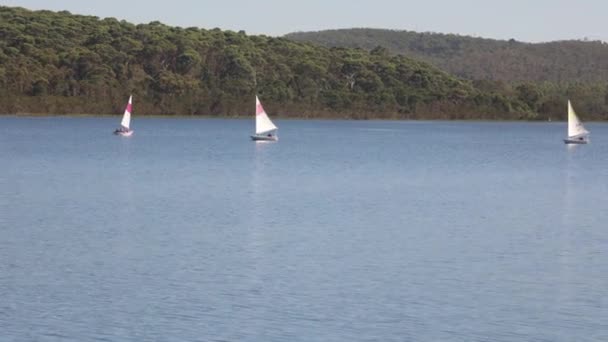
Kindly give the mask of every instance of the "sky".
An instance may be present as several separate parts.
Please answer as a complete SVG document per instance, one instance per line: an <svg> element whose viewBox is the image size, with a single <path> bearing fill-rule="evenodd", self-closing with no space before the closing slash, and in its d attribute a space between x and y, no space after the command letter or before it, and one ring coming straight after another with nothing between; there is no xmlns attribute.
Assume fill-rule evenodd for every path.
<svg viewBox="0 0 608 342"><path fill-rule="evenodd" d="M520 41L535 42L571 39L608 40L608 0L462 0L458 1L442 0L300 0L296 1L288 0L171 0L167 1L151 0L147 1L137 0L126 1L112 0L3 0L0 5L24 7L30 9L67 10L73 13L117 18L136 23L146 23L157 20L172 26L211 28L218 28L237 31L243 30L250 34L263 34L277 36L296 31L311 31L341 28L364 27L431 32L449 33L499 39L515 39Z"/></svg>

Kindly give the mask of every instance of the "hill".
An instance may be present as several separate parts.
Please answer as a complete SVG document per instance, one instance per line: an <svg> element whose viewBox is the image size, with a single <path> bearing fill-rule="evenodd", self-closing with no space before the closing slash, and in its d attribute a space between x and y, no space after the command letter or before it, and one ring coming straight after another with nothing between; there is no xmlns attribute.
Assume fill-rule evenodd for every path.
<svg viewBox="0 0 608 342"><path fill-rule="evenodd" d="M371 50L378 46L386 47L391 53L405 55L428 62L448 72L460 77L473 80L488 80L510 82L554 82L558 83L581 82L605 82L608 78L608 44L600 41L560 41L544 43L524 43L513 40L505 41L448 34L427 33L362 28L354 29L331 30L315 32L299 32L286 35L290 40L311 42L330 47L336 46Z"/></svg>
<svg viewBox="0 0 608 342"><path fill-rule="evenodd" d="M384 49L372 50L321 47L314 44L264 36L249 36L242 32L171 27L158 22L136 25L111 18L102 19L92 16L74 15L68 12L32 11L21 8L0 7L0 113L119 113L127 96L134 93L137 114L236 115L251 115L254 94L259 94L272 115L308 117L386 118L533 118L537 115L534 109L517 96L480 89L473 84L448 74L428 64L403 56L391 55Z"/></svg>
<svg viewBox="0 0 608 342"><path fill-rule="evenodd" d="M470 80L475 88L484 93L488 93L511 99L516 99L524 103L536 119L564 119L565 105L566 99L571 99L585 119L602 120L608 119L608 44L597 41L565 41L536 44L469 37L457 35L374 29L345 29L314 32L299 32L286 35L287 38L300 42L309 42L328 47L360 48L369 51L382 47L392 54L403 55L424 61L461 78Z"/></svg>

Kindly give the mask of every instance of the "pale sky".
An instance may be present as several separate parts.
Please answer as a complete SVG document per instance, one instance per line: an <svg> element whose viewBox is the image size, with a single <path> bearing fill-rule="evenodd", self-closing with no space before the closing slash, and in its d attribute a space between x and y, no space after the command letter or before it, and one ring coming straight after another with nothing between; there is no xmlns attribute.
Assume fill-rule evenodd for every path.
<svg viewBox="0 0 608 342"><path fill-rule="evenodd" d="M104 0L91 1L83 0L3 0L0 5L19 6L31 9L67 10L73 13L117 18L136 23L145 23L156 20L174 26L229 29L234 31L243 30L250 34L282 35L289 32L358 27L382 28L428 32L454 33L481 37L535 42L568 39L580 39L585 38L608 41L608 0L462 0L458 1L440 0L375 0L371 1L349 0L258 0L254 1L238 0L166 0L134 1Z"/></svg>

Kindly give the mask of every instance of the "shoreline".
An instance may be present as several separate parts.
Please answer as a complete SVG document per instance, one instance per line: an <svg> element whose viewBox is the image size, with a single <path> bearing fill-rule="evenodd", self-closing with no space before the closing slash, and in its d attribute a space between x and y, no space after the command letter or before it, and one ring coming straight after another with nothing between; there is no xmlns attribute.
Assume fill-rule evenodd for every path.
<svg viewBox="0 0 608 342"><path fill-rule="evenodd" d="M568 122L565 120L554 120L550 121L540 120L519 120L497 119L405 119L379 118L359 119L344 117L327 117L323 118L297 117L288 117L274 116L273 119L283 121L287 120L336 121L378 121L411 122L486 122L490 123L494 122L517 123L563 123ZM240 116L224 116L202 115L159 114L152 114L150 115L134 115L133 118L141 119L152 118L175 119L194 119L211 120L215 119L224 120L230 119L235 120L243 120L254 119L254 115ZM20 113L18 114L0 114L0 117L33 118L120 118L123 114L32 114ZM606 123L608 120L586 120L585 123Z"/></svg>
<svg viewBox="0 0 608 342"><path fill-rule="evenodd" d="M112 114L40 114L22 113L17 114L0 114L0 117L12 117L35 118L57 117L74 118L84 118L91 117L108 118L115 117L119 118L123 115L122 113ZM199 118L210 119L214 118L221 119L243 119L252 118L255 116L223 116L201 115L185 115L161 114L141 115L137 115L133 114L133 117L142 118L174 118L178 119L191 118Z"/></svg>

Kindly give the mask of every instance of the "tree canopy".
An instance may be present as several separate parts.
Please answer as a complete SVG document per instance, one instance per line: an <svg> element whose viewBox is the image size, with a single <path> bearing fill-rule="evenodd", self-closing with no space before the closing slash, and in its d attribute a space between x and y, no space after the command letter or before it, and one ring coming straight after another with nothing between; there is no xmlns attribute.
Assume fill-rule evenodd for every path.
<svg viewBox="0 0 608 342"><path fill-rule="evenodd" d="M308 117L450 119L539 119L547 112L563 116L565 95L553 90L550 85L525 84L515 87L466 80L452 75L426 63L406 56L395 54L382 47L370 49L329 47L278 37L250 36L243 32L174 27L157 22L136 25L111 18L75 15L68 12L32 11L21 8L0 7L0 113L120 113L129 94L135 95L137 115L156 114L204 115L230 116L249 115L253 112L254 95L259 94L271 114L286 117ZM588 100L603 110L605 101L590 96ZM580 94L589 94L588 86L581 85ZM552 102L546 102L547 94L551 94Z"/></svg>
<svg viewBox="0 0 608 342"><path fill-rule="evenodd" d="M372 50L378 46L382 46L392 53L405 55L431 63L450 73L466 79L478 79L509 82L571 82L575 81L586 82L602 82L608 79L608 43L597 41L574 40L539 43L526 43L513 40L505 41L450 34L358 28L312 32L296 32L285 36L296 41L307 41L330 47L337 46Z"/></svg>
<svg viewBox="0 0 608 342"><path fill-rule="evenodd" d="M315 32L299 32L286 35L287 38L303 42L311 42L328 47L339 47L358 48L373 51L381 45L388 53L406 56L424 61L458 77L472 81L478 90L517 99L525 104L535 118L539 119L556 118L564 118L564 102L570 97L587 119L608 119L608 43L599 41L573 40L531 44L513 40L505 41L447 34L359 28L354 29L331 30Z"/></svg>

